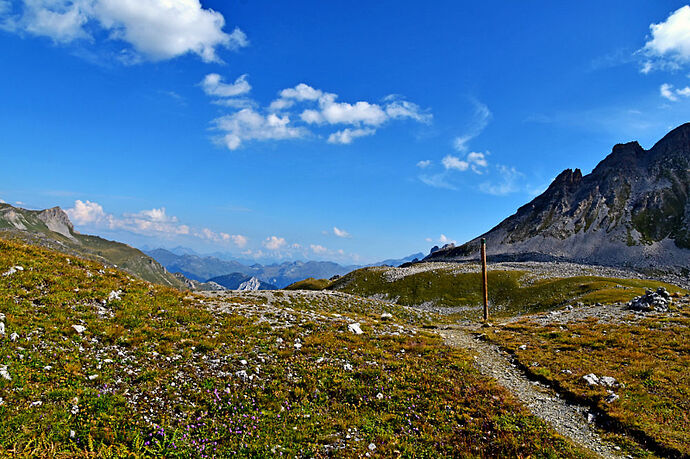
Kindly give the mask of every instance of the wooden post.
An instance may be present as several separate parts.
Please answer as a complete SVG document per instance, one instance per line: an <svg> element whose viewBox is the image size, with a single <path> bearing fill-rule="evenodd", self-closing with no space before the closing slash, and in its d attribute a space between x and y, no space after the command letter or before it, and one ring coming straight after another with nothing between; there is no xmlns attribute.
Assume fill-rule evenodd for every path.
<svg viewBox="0 0 690 459"><path fill-rule="evenodd" d="M486 250L486 242L485 238L481 238L481 251L482 273L483 299L483 316L484 322L487 322L489 318L488 303L488 282L487 273Z"/></svg>

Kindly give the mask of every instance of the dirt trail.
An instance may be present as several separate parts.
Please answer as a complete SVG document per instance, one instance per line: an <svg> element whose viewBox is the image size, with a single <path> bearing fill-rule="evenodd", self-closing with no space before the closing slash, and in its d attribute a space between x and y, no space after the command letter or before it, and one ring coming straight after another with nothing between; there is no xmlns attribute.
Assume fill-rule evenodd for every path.
<svg viewBox="0 0 690 459"><path fill-rule="evenodd" d="M623 457L614 447L604 442L592 427L586 420L588 409L584 407L571 404L560 398L556 392L540 383L530 380L517 368L509 360L508 356L495 345L477 339L470 329L459 327L450 327L438 331L448 345L468 350L473 354L475 365L481 373L494 379L507 389L534 414L551 424L556 431L581 446L603 457L612 458Z"/></svg>

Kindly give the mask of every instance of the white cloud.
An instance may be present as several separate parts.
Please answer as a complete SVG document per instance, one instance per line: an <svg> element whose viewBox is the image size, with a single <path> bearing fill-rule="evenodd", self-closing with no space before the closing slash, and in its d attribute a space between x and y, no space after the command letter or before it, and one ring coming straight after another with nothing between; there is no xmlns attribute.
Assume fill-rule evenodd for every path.
<svg viewBox="0 0 690 459"><path fill-rule="evenodd" d="M419 168L424 169L428 167L432 164L432 161L430 160L421 160L415 165Z"/></svg>
<svg viewBox="0 0 690 459"><path fill-rule="evenodd" d="M349 238L350 236L350 234L346 231L342 229L340 229L334 226L333 229L333 233L337 236L343 238Z"/></svg>
<svg viewBox="0 0 690 459"><path fill-rule="evenodd" d="M373 135L376 133L376 130L372 128L362 128L354 129L346 128L346 129L330 134L328 138L328 143L337 144L351 144L354 139L361 137Z"/></svg>
<svg viewBox="0 0 690 459"><path fill-rule="evenodd" d="M111 230L121 230L147 236L159 237L188 236L219 243L229 242L240 248L246 247L249 238L242 235L234 235L222 232L217 233L207 228L203 228L199 230L194 230L185 224L181 224L176 216L168 215L164 207L145 210L134 213L124 213L121 217L117 217L104 211L103 207L96 202L76 200L73 208L65 210L73 223L93 228L103 228Z"/></svg>
<svg viewBox="0 0 690 459"><path fill-rule="evenodd" d="M447 181L447 175L444 171L444 173L435 174L431 175L423 175L419 176L420 181L421 181L425 184L435 188L439 188L453 190L457 190L457 187Z"/></svg>
<svg viewBox="0 0 690 459"><path fill-rule="evenodd" d="M100 204L93 202L87 200L87 201L76 200L73 208L65 210L71 220L78 225L87 225L101 222L107 219L107 216Z"/></svg>
<svg viewBox="0 0 690 459"><path fill-rule="evenodd" d="M442 160L443 165L446 170L453 170L464 171L469 168L469 164L467 161L461 160L457 157L452 155L446 155Z"/></svg>
<svg viewBox="0 0 690 459"><path fill-rule="evenodd" d="M293 88L288 88L281 91L280 94L281 98L286 99L293 99L299 101L315 101L321 98L324 94L321 90L315 89L310 86L303 83L301 83Z"/></svg>
<svg viewBox="0 0 690 459"><path fill-rule="evenodd" d="M230 84L223 83L223 79L218 73L212 73L207 75L200 84L206 94L211 96L226 97L233 97L245 94L251 90L251 86L247 80L247 74L243 74L236 79L234 83Z"/></svg>
<svg viewBox="0 0 690 459"><path fill-rule="evenodd" d="M672 90L672 85L668 84L665 83L660 86L660 92L661 96L671 101L677 101L678 99L677 97Z"/></svg>
<svg viewBox="0 0 690 459"><path fill-rule="evenodd" d="M311 250L316 254L323 254L329 251L328 250L327 248L320 245L316 245L312 244L313 245L310 245Z"/></svg>
<svg viewBox="0 0 690 459"><path fill-rule="evenodd" d="M248 45L247 37L238 27L231 33L224 32L225 20L222 14L212 10L203 8L198 0L23 0L21 12L6 18L3 22L5 30L23 31L35 35L48 37L59 43L69 43L79 39L95 41L100 29L107 31L108 39L127 42L140 55L153 61L170 59L189 53L197 54L206 62L220 61L216 53L217 48L237 49Z"/></svg>
<svg viewBox="0 0 690 459"><path fill-rule="evenodd" d="M502 196L521 190L518 181L524 175L512 167L501 165L497 165L496 168L501 178L498 183L488 181L481 184L479 188L481 192L497 196Z"/></svg>
<svg viewBox="0 0 690 459"><path fill-rule="evenodd" d="M390 102L385 107L386 114L392 119L400 119L409 118L424 124L429 124L433 118L432 114L423 112L418 105L408 101L400 99L399 96L392 95L387 97L383 100Z"/></svg>
<svg viewBox="0 0 690 459"><path fill-rule="evenodd" d="M480 134L485 129L492 117L492 113L486 105L477 100L473 99L472 102L474 106L473 119L471 123L466 130L466 133L455 138L453 143L455 150L462 152L467 151L469 147L468 143Z"/></svg>
<svg viewBox="0 0 690 459"><path fill-rule="evenodd" d="M641 51L649 58L643 64L642 72L647 73L656 68L677 68L681 65L690 62L690 6L686 5L670 14L666 21L650 25L651 36Z"/></svg>
<svg viewBox="0 0 690 459"><path fill-rule="evenodd" d="M442 244L455 244L457 243L456 240L451 239L446 236L445 234L441 234L438 241Z"/></svg>
<svg viewBox="0 0 690 459"><path fill-rule="evenodd" d="M465 171L469 169L476 173L481 175L483 173L483 169L488 166L485 153L475 152L470 152L464 160L452 155L445 156L442 160L442 164L446 170L452 170Z"/></svg>
<svg viewBox="0 0 690 459"><path fill-rule="evenodd" d="M225 132L222 138L223 142L228 149L233 150L239 148L244 141L251 140L270 140L293 139L303 137L309 133L304 128L292 126L288 115L280 116L272 113L265 116L262 115L251 108L244 108L238 112L218 118L214 121L218 130Z"/></svg>
<svg viewBox="0 0 690 459"><path fill-rule="evenodd" d="M287 243L285 239L280 237L274 236L270 236L263 242L263 246L270 250L278 250L286 246Z"/></svg>
<svg viewBox="0 0 690 459"><path fill-rule="evenodd" d="M660 94L662 97L674 102L679 100L679 96L687 98L690 97L690 85L680 89L674 89L673 85L665 83L660 86Z"/></svg>
<svg viewBox="0 0 690 459"><path fill-rule="evenodd" d="M314 88L304 83L300 83L294 87L279 91L279 97L271 102L268 107L258 108L256 103L250 99L234 99L230 98L214 101L216 104L243 109L237 112L219 118L214 121L218 129L226 132L222 142L231 150L239 148L245 140L278 140L305 137L312 133L311 129L340 125L352 126L329 133L326 138L329 144L350 144L357 138L374 135L383 124L394 120L411 119L418 122L429 123L432 118L431 114L420 109L418 105L404 100L399 96L387 96L382 105L365 101L359 101L354 103L337 102L338 95ZM246 93L251 88L243 75L231 85L222 83L220 76L216 74L209 74L201 84L207 94L214 96L229 97Z"/></svg>

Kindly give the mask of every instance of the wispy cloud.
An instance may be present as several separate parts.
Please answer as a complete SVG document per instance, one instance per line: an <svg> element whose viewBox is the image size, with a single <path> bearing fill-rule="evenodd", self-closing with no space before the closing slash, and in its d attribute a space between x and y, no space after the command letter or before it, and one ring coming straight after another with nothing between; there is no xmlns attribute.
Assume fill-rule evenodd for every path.
<svg viewBox="0 0 690 459"><path fill-rule="evenodd" d="M335 236L342 238L350 238L351 236L348 232L342 229L340 229L334 226L333 228L333 232Z"/></svg>
<svg viewBox="0 0 690 459"><path fill-rule="evenodd" d="M486 127L493 116L487 105L484 104L476 99L470 99L474 107L472 122L465 128L465 133L455 138L453 143L454 147L457 151L464 152L468 150L468 145L470 141L478 136Z"/></svg>
<svg viewBox="0 0 690 459"><path fill-rule="evenodd" d="M479 189L483 192L491 195L500 196L504 196L516 192L521 191L522 188L519 181L525 176L513 167L502 165L497 165L496 168L499 177L498 180L488 180L480 184Z"/></svg>

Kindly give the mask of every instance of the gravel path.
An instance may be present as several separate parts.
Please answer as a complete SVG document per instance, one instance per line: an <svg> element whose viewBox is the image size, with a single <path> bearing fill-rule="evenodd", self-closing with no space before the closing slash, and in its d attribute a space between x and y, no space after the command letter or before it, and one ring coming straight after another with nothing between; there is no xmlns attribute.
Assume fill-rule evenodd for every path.
<svg viewBox="0 0 690 459"><path fill-rule="evenodd" d="M551 389L537 382L530 380L511 363L507 355L496 346L482 341L474 337L471 329L453 327L444 329L438 331L448 345L469 350L474 356L475 365L481 373L494 379L507 389L534 414L551 424L557 432L583 447L602 457L623 457L609 445L602 440L586 419L587 408L571 404L560 398L558 394Z"/></svg>

